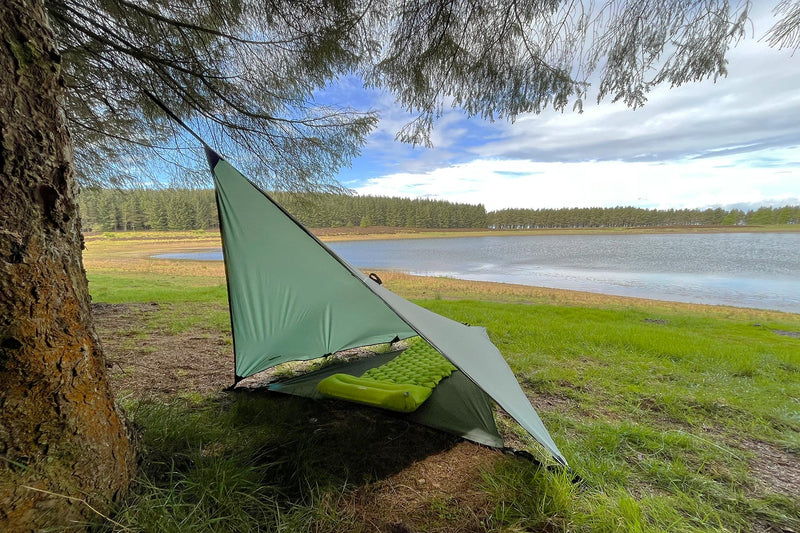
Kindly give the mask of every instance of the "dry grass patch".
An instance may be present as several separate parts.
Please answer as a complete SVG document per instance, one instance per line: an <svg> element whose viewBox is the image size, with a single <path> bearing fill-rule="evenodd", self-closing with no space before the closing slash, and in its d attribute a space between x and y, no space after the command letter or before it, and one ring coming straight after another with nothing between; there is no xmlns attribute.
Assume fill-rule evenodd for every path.
<svg viewBox="0 0 800 533"><path fill-rule="evenodd" d="M147 273L166 276L196 276L224 278L224 265L219 261L182 261L155 259L151 256L168 253L183 253L200 252L222 247L219 232L170 232L132 233L87 235L85 239L86 248L83 255L84 264L87 271L101 273Z"/></svg>

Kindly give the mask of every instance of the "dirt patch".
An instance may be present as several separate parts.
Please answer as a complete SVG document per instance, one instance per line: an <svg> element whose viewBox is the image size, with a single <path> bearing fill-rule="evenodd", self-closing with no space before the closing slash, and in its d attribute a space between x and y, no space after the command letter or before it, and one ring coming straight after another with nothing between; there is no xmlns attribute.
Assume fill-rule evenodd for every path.
<svg viewBox="0 0 800 533"><path fill-rule="evenodd" d="M800 456L784 451L771 444L756 440L747 440L741 443L744 448L754 453L755 457L750 462L751 471L758 483L768 490L781 493L794 498L800 499Z"/></svg>
<svg viewBox="0 0 800 533"><path fill-rule="evenodd" d="M783 336L791 337L793 338L800 339L800 332L774 329L772 331L777 334Z"/></svg>
<svg viewBox="0 0 800 533"><path fill-rule="evenodd" d="M578 405L577 401L563 394L557 393L538 393L528 394L528 398L535 409L540 412L546 412L550 411L563 413L567 413L575 409Z"/></svg>
<svg viewBox="0 0 800 533"><path fill-rule="evenodd" d="M106 356L112 388L118 398L130 395L137 398L162 397L189 394L207 395L216 393L233 384L233 359L229 336L212 330L194 330L183 333L174 333L148 330L147 322L151 315L161 311L161 306L155 303L133 304L109 304L101 303L92 305L94 318Z"/></svg>
<svg viewBox="0 0 800 533"><path fill-rule="evenodd" d="M149 312L157 311L161 308L157 302L151 302L149 303L123 304L101 303L92 303L92 314L96 321L99 321L113 329L121 328L132 315L139 315Z"/></svg>
<svg viewBox="0 0 800 533"><path fill-rule="evenodd" d="M494 509L486 493L478 489L482 469L491 469L503 456L501 452L463 441L452 448L417 462L389 478L356 490L345 504L346 512L364 524L367 530L386 533L439 532L482 532L487 530L487 523Z"/></svg>

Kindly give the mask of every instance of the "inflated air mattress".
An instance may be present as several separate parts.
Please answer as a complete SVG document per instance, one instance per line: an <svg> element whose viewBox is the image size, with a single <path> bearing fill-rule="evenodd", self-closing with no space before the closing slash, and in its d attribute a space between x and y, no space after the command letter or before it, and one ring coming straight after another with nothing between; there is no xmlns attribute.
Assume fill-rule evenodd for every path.
<svg viewBox="0 0 800 533"><path fill-rule="evenodd" d="M316 389L326 397L335 398L400 412L413 412L426 401L440 381L457 369L429 344L418 336L410 340L408 348L386 364L369 370L360 376L354 376L347 374L335 374L319 382Z"/></svg>

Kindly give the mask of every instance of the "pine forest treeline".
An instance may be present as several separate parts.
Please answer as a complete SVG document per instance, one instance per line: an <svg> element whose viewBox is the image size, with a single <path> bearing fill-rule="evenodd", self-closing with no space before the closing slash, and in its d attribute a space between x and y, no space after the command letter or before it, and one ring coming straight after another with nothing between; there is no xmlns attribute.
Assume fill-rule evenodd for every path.
<svg viewBox="0 0 800 533"><path fill-rule="evenodd" d="M301 194L273 193L273 198L307 227L382 226L424 228L484 228L488 226L487 214L483 205L462 204L439 200L398 198L311 193ZM87 189L81 192L79 199L84 228L88 231L167 230L213 229L218 227L217 212L213 190L166 189L152 190Z"/></svg>
<svg viewBox="0 0 800 533"><path fill-rule="evenodd" d="M274 193L273 197L302 223L308 227L380 226L426 228L476 228L515 229L643 227L654 226L688 226L800 224L800 206L762 207L756 210L697 209L659 210L629 207L541 209L509 209L487 212L483 205L454 203L441 200L311 193L303 194ZM130 190L108 189L87 189L81 192L79 199L84 228L89 231L164 230L218 229L217 213L213 189L144 189Z"/></svg>
<svg viewBox="0 0 800 533"><path fill-rule="evenodd" d="M800 206L787 206L785 207L762 207L756 210L724 209L675 209L661 210L630 207L596 208L530 209L507 209L488 213L489 226L498 229L578 228L684 226L767 225L800 223Z"/></svg>

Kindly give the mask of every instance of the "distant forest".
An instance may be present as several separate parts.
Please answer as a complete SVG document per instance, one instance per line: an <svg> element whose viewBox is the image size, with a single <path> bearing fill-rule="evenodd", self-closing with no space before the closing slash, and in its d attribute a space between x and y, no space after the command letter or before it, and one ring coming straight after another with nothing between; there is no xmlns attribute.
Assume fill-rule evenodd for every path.
<svg viewBox="0 0 800 533"><path fill-rule="evenodd" d="M274 193L272 197L307 227L382 226L424 228L483 228L506 229L631 227L705 225L755 225L800 224L800 206L766 207L751 211L716 209L695 210L687 209L654 210L630 207L541 209L509 209L487 212L484 206L435 200L371 196L356 196L312 193L300 194ZM85 231L173 230L218 229L217 212L213 190L205 189L122 190L114 189L85 189L78 196Z"/></svg>
<svg viewBox="0 0 800 533"><path fill-rule="evenodd" d="M595 208L529 209L508 209L491 212L487 215L490 227L501 229L569 228L683 226L702 225L706 226L800 224L800 206L788 206L786 207L762 207L756 210L744 211L736 209L728 210L720 208L703 210L695 209L676 209L660 210L629 207Z"/></svg>
<svg viewBox="0 0 800 533"><path fill-rule="evenodd" d="M424 228L486 228L488 223L486 210L483 205L460 204L439 200L357 196L315 193L291 194L277 192L270 195L284 208L307 227L382 226ZM203 189L124 190L110 189L86 189L79 194L79 202L85 231L167 230L218 229L217 210L213 190Z"/></svg>

